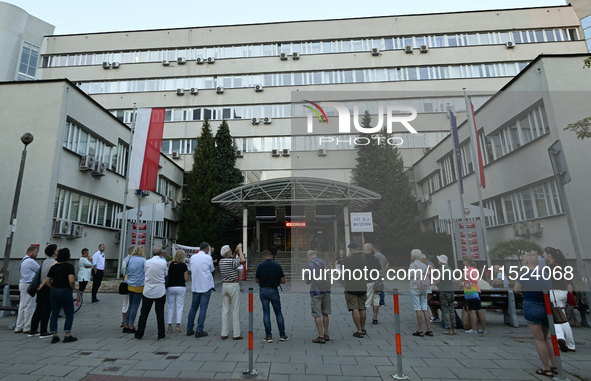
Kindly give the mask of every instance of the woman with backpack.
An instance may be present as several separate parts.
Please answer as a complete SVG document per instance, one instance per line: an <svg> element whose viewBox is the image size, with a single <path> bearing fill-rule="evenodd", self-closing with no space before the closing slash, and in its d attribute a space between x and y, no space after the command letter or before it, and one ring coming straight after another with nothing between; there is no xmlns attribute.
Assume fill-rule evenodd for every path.
<svg viewBox="0 0 591 381"><path fill-rule="evenodd" d="M427 298L427 291L431 285L431 280L428 266L421 261L423 254L418 248L411 251L411 262L409 269L410 287L411 299L416 315L418 326L418 330L411 335L423 337L426 335L429 336L433 336L428 309ZM423 317L427 327L427 331L423 333Z"/></svg>

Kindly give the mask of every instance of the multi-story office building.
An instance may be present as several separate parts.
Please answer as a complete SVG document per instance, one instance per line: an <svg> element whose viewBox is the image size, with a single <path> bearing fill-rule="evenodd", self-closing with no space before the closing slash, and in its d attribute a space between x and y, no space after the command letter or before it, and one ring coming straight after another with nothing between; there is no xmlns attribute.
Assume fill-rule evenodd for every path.
<svg viewBox="0 0 591 381"><path fill-rule="evenodd" d="M8 221L11 211L23 146L20 139L25 132L33 134L34 140L28 147L16 224L10 262L10 279L13 284L18 281L18 266L28 245L39 244L41 251L50 243L70 248L73 258L78 258L83 248L88 248L93 254L100 243L106 244L107 269L116 268L119 251L121 219L116 216L122 211L129 149L130 129L68 80L42 80L22 82L5 82L0 84L0 102L2 106L2 130L3 148L0 152L2 168L0 215ZM146 204L161 203L163 198L179 200L184 171L172 160L161 154L157 189L142 200ZM174 238L177 217L176 202L168 201L164 208L164 220L154 223L154 245L161 245L164 239ZM136 207L139 199L130 192L127 206Z"/></svg>
<svg viewBox="0 0 591 381"><path fill-rule="evenodd" d="M466 86L478 108L541 53L550 54L580 53L587 51L579 18L569 5L538 8L295 22L52 36L46 37L41 64L42 78L68 78L122 121L129 124L133 102L142 107L163 107L167 109L162 150L186 170L190 170L195 143L204 119L209 119L215 127L223 119L228 120L239 156L237 165L245 174L247 184L289 177L311 177L349 184L351 170L355 165L355 146L320 142L319 136L336 138L336 130L316 128L312 135L293 127L307 118L302 104L292 105L292 94L296 100L341 100L353 112L354 103L376 115L380 106L403 105L414 107L419 115L414 123L419 134L411 134L403 128L393 131L403 142L400 147L405 164L409 168L448 134L446 111L447 104L461 113L465 109L460 90ZM290 249L290 231L283 223L285 205L276 203L275 220L263 226L259 239L262 248L277 245L286 250ZM318 245L334 251L339 239L323 239L322 245L310 237L321 232L324 237L336 237L346 222L339 215L337 224L320 225L313 219L298 233L304 249ZM336 112L327 106L329 125L337 124Z"/></svg>
<svg viewBox="0 0 591 381"><path fill-rule="evenodd" d="M591 238L585 231L591 212L587 199L591 170L588 165L590 156L587 141L579 140L573 131L564 130L567 125L589 117L589 92L591 77L581 66L587 55L541 55L474 114L483 158L486 187L482 190L483 204L492 214L485 218L491 249L500 241L521 237L537 243L542 247L553 247L561 249L568 259L574 260L575 253L565 214L565 202L570 207L584 258L587 262L591 259L588 249L591 245ZM423 228L449 232L448 222L439 218L441 210L447 210L447 200L458 201L458 192L453 140L450 136L441 142L413 166L417 185L417 194L422 199L419 208ZM477 204L478 200L468 123L464 122L459 128L459 139L461 147L461 164L464 181L464 204ZM560 171L566 171L571 181L564 185L564 195L555 178L548 150L557 140L561 142L566 161Z"/></svg>
<svg viewBox="0 0 591 381"><path fill-rule="evenodd" d="M34 80L36 77L36 71L39 64L39 54L42 44L44 36L53 34L55 27L29 14L21 8L5 2L0 2L0 81L15 81Z"/></svg>

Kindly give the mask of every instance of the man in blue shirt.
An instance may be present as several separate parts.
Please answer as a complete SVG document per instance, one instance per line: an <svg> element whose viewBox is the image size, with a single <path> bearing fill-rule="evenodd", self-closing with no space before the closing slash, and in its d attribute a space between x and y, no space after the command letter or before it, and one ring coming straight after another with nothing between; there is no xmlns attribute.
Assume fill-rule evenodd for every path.
<svg viewBox="0 0 591 381"><path fill-rule="evenodd" d="M290 339L285 334L284 319L281 310L280 296L278 290L279 285L287 282L282 267L277 263L272 260L272 253L268 250L264 250L262 256L264 261L257 268L255 278L255 282L259 284L260 288L259 294L263 309L263 321L266 335L262 342L273 343L272 334L270 312L269 303L271 303L275 314L280 336L280 341L286 341Z"/></svg>

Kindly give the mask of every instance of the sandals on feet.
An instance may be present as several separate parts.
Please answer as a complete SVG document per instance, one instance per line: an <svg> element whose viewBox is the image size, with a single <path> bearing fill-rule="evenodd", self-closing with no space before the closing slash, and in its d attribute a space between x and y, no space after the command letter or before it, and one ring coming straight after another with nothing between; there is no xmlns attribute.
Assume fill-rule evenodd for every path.
<svg viewBox="0 0 591 381"><path fill-rule="evenodd" d="M363 333L354 332L353 335L353 336L358 338L362 338L364 337Z"/></svg>
<svg viewBox="0 0 591 381"><path fill-rule="evenodd" d="M442 334L448 335L452 335L454 334L453 331L443 331Z"/></svg>
<svg viewBox="0 0 591 381"><path fill-rule="evenodd" d="M434 336L432 331L427 331L426 330L425 335L432 337Z"/></svg>
<svg viewBox="0 0 591 381"><path fill-rule="evenodd" d="M536 374L545 376L550 377L554 377L554 374L552 370L550 370L538 369L537 371L536 369Z"/></svg>
<svg viewBox="0 0 591 381"><path fill-rule="evenodd" d="M378 324L378 320L375 319L374 318L372 323L375 324L373 325Z"/></svg>
<svg viewBox="0 0 591 381"><path fill-rule="evenodd" d="M552 367L550 368L554 375L555 373L555 375L558 374L558 372L557 367Z"/></svg>
<svg viewBox="0 0 591 381"><path fill-rule="evenodd" d="M329 335L324 335L324 340L326 341L330 341Z"/></svg>
<svg viewBox="0 0 591 381"><path fill-rule="evenodd" d="M411 334L414 336L417 336L424 337L424 335L423 331L417 331Z"/></svg>
<svg viewBox="0 0 591 381"><path fill-rule="evenodd" d="M365 335L367 334L367 331L364 329L362 329L362 334Z"/></svg>
<svg viewBox="0 0 591 381"><path fill-rule="evenodd" d="M312 340L313 343L325 344L325 342L324 338L320 337L318 337Z"/></svg>

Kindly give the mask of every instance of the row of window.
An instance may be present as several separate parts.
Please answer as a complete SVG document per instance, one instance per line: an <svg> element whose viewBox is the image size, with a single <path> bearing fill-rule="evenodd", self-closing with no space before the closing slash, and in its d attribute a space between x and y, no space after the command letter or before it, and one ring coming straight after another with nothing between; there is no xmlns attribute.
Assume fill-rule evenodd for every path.
<svg viewBox="0 0 591 381"><path fill-rule="evenodd" d="M295 86L350 83L367 83L371 82L425 80L471 78L482 78L514 76L526 67L529 62L511 62L505 63L408 67L349 70L306 72L292 72L261 74L252 74L228 76L218 76L146 79L117 81L81 82L77 85L87 94L138 92L169 91L194 88L201 89L215 89L220 86L225 89L236 88L246 88L261 84L268 87L275 86Z"/></svg>
<svg viewBox="0 0 591 381"><path fill-rule="evenodd" d="M583 26L584 37L586 40L587 46L589 51L591 52L591 15L581 19L582 28Z"/></svg>
<svg viewBox="0 0 591 381"><path fill-rule="evenodd" d="M155 221L154 226L154 236L160 238L172 238L176 236L174 232L174 226L177 226L172 222L170 221L165 219L164 221Z"/></svg>
<svg viewBox="0 0 591 381"><path fill-rule="evenodd" d="M539 218L556 215L563 213L563 204L555 181L553 180L541 184L503 196L497 197L490 200L484 201L484 207L489 210L493 211L493 216L487 216L485 219L487 227L502 225ZM430 221L431 228L437 232L444 232L451 234L448 221L436 217ZM468 221L476 218L467 218Z"/></svg>
<svg viewBox="0 0 591 381"><path fill-rule="evenodd" d="M39 47L30 43L25 41L22 48L17 79L19 81L34 80L39 56Z"/></svg>
<svg viewBox="0 0 591 381"><path fill-rule="evenodd" d="M124 177L127 169L127 163L129 150L127 145L119 142L118 146L114 146L106 142L70 121L67 121L64 132L63 141L63 147L76 153L83 156L86 155L92 156L97 161L101 161L106 163L108 168Z"/></svg>
<svg viewBox="0 0 591 381"><path fill-rule="evenodd" d="M491 162L513 151L535 139L549 132L549 126L545 109L543 104L536 107L510 122L507 126L503 127L496 132L489 135L486 141L486 154L484 159L486 163Z"/></svg>
<svg viewBox="0 0 591 381"><path fill-rule="evenodd" d="M555 180L551 180L542 184L483 202L485 207L494 211L494 215L490 217L486 217L487 226L493 226L529 220L563 213L563 205L557 187Z"/></svg>
<svg viewBox="0 0 591 381"><path fill-rule="evenodd" d="M483 130L479 132L479 140L481 152L483 152L483 164L486 165L517 149L526 144L549 132L549 125L544 105L540 104L514 118L509 123L485 137ZM426 194L427 189L429 194L457 180L456 169L455 170L456 162L453 152L451 152L440 161L441 176L436 176L437 180L441 180L441 184L427 184L435 179L432 175L423 181L423 193ZM461 146L460 152L461 154L462 176L466 176L474 171L474 167L472 157L470 139L468 138Z"/></svg>
<svg viewBox="0 0 591 381"><path fill-rule="evenodd" d="M177 191L177 187L169 180L161 176L159 176L156 185L156 192L171 199L176 200Z"/></svg>
<svg viewBox="0 0 591 381"><path fill-rule="evenodd" d="M269 105L235 106L213 107L170 108L165 110L165 122L189 121L242 119L270 117L275 118L303 117L307 116L308 109L304 108L301 104L275 104ZM458 111L465 111L465 102L463 97L450 97L448 98L420 98L378 101L368 101L342 102L353 115L354 107L358 106L360 114L367 110L373 115L378 114L380 105L386 111L388 105L403 105L413 107L418 113L445 112L448 105ZM124 123L131 123L132 110L116 110L111 113ZM476 110L488 100L490 96L471 97ZM326 108L327 116L337 116L337 111L333 108Z"/></svg>
<svg viewBox="0 0 591 381"><path fill-rule="evenodd" d="M460 34L398 37L327 41L263 44L233 46L190 48L98 53L44 56L42 66L49 67L100 65L104 62L119 62L124 64L137 63L160 62L164 60L174 61L181 57L187 60L212 57L218 59L228 59L248 57L268 57L277 56L281 53L291 54L296 53L307 55L370 51L373 47L382 50L401 50L408 46L415 48L425 45L431 48L503 44L509 41L517 43L537 43L578 40L578 34L576 29L549 29L547 30L533 30L506 32L492 32Z"/></svg>
<svg viewBox="0 0 591 381"><path fill-rule="evenodd" d="M425 180L422 184L423 194L431 194L440 189L441 188L440 171L436 171Z"/></svg>
<svg viewBox="0 0 591 381"><path fill-rule="evenodd" d="M115 218L116 214L122 212L123 207L118 204L81 194L77 192L62 188L58 186L55 199L53 217L57 218L70 220L76 222L98 226L119 229L121 228L121 220Z"/></svg>
<svg viewBox="0 0 591 381"><path fill-rule="evenodd" d="M324 136L309 135L305 136L260 137L234 138L234 147L243 152L270 152L274 149L289 149L293 151L315 151L319 149L334 150L349 150L357 148L360 145L366 144L366 140L362 140L356 141L357 135L344 135ZM426 133L402 133L392 134L388 137L393 138L391 145L395 145L399 148L422 148L433 147L446 137L450 132L430 132ZM176 151L180 154L193 154L197 144L197 139L176 139L172 140L163 140L161 152L165 154L171 154ZM383 140L381 144L389 144ZM157 190L158 193L165 194Z"/></svg>

